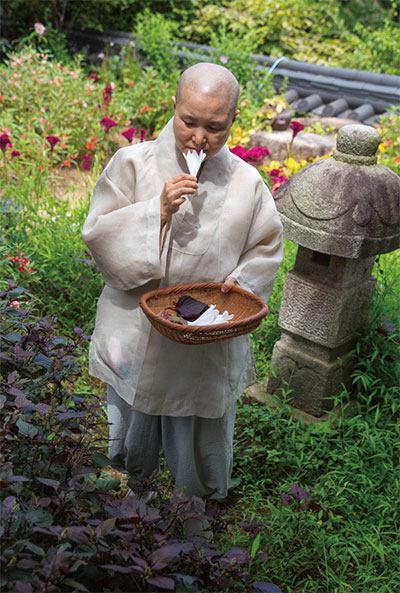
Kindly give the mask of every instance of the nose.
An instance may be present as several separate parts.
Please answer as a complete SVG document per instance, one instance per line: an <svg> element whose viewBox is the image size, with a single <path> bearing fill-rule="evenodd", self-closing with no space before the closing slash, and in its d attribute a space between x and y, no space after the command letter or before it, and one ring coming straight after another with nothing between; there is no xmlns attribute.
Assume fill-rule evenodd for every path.
<svg viewBox="0 0 400 593"><path fill-rule="evenodd" d="M192 141L196 148L199 147L203 146L206 141L205 133L203 129L201 128L195 128L197 129L193 130L192 137Z"/></svg>

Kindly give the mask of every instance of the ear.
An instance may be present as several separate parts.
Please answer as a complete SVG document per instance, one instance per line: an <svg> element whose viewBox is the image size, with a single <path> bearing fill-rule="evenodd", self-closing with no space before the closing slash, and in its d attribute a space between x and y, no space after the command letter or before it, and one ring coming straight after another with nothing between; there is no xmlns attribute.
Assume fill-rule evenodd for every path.
<svg viewBox="0 0 400 593"><path fill-rule="evenodd" d="M236 110L234 115L232 119L232 125L236 119L237 115L240 113L240 110Z"/></svg>
<svg viewBox="0 0 400 593"><path fill-rule="evenodd" d="M174 106L174 112L176 108L176 98L175 96L171 96L172 101Z"/></svg>

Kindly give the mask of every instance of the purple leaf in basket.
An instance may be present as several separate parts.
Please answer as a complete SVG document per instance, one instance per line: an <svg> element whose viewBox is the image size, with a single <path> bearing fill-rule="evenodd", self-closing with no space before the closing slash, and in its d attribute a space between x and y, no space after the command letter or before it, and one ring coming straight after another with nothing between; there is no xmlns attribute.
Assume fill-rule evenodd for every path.
<svg viewBox="0 0 400 593"><path fill-rule="evenodd" d="M209 307L208 305L202 302L195 299L188 295L182 295L175 304L174 302L176 313L185 320L189 321L194 321L204 313Z"/></svg>

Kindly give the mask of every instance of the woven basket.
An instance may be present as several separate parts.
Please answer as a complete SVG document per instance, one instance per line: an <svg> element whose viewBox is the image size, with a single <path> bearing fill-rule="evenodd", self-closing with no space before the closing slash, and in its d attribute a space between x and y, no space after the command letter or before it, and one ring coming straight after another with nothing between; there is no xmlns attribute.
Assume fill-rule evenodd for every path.
<svg viewBox="0 0 400 593"><path fill-rule="evenodd" d="M176 286L152 291L144 294L140 300L140 306L155 329L168 338L177 342L190 345L203 344L232 338L255 330L268 312L268 308L262 299L235 285L228 293L221 293L221 283L209 282ZM164 319L159 316L160 312L175 304L179 297L184 295L188 295L209 305L214 304L221 314L225 310L234 315L232 320L221 324L206 326L184 326Z"/></svg>

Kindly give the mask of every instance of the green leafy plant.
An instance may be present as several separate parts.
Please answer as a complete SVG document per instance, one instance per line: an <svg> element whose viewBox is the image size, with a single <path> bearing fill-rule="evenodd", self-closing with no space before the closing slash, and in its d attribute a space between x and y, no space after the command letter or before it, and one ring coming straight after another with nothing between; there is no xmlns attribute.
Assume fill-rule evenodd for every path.
<svg viewBox="0 0 400 593"><path fill-rule="evenodd" d="M163 16L158 13L154 13L148 8L137 17L136 36L137 43L141 52L145 57L147 62L162 76L164 80L168 80L176 78L176 73L178 64L178 60L173 53L174 46L173 41L173 34L177 26L171 21L166 20Z"/></svg>

